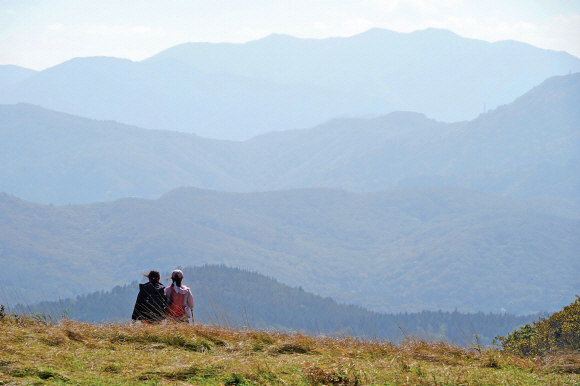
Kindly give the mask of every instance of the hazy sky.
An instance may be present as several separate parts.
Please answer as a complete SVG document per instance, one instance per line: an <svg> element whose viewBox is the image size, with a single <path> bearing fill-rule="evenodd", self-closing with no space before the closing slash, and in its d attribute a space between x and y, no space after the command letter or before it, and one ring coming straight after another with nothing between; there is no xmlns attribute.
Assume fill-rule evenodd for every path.
<svg viewBox="0 0 580 386"><path fill-rule="evenodd" d="M139 61L167 48L185 42L244 42L277 33L306 38L323 38L333 36L351 36L373 27L377 27L406 32L432 27L449 29L464 37L493 41L510 39L522 41L543 48L566 51L580 58L580 0L335 0L169 0L159 1L137 0L0 0L0 64L13 64L39 70L58 64L74 57L89 56L113 56Z"/></svg>

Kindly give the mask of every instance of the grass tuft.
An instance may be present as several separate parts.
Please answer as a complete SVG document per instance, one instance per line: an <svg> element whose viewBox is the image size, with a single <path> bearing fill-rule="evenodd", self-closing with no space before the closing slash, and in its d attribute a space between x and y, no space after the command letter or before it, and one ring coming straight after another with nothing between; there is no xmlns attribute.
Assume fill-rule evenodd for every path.
<svg viewBox="0 0 580 386"><path fill-rule="evenodd" d="M563 373L580 374L580 353L577 351L562 351L557 355L553 355L545 358L544 363L545 369L549 372L559 373Z"/></svg>

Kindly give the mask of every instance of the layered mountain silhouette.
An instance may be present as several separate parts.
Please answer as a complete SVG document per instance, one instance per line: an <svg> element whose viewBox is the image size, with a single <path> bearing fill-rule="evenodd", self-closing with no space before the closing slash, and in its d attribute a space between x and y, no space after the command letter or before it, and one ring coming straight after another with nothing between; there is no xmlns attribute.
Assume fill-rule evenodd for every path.
<svg viewBox="0 0 580 386"><path fill-rule="evenodd" d="M316 40L277 35L244 44L191 43L173 47L139 63L113 58L77 58L40 72L0 65L0 122L0 208L0 281L7 303L28 303L84 294L131 282L148 269L172 270L178 265L220 264L256 271L314 293L382 312L437 310L532 312L556 310L569 303L579 285L580 141L580 60L566 53L543 50L513 41L490 43L462 38L448 31L431 29L407 34L375 29L353 37ZM20 273L24 267L33 291L23 284Z"/></svg>
<svg viewBox="0 0 580 386"><path fill-rule="evenodd" d="M256 271L292 286L302 286L304 290L381 312L396 312L430 310L488 311L526 314L542 310L553 311L568 303L578 291L580 266L578 257L580 226L577 220L539 213L529 204L496 195L460 188L414 188L368 193L352 193L330 189L310 189L257 193L228 193L180 187L155 200L132 198L88 205L51 206L35 204L4 194L0 194L0 279L3 302L30 304L37 301L58 299L111 288L140 278L140 273L152 269L171 271L177 266L197 266L207 264L222 264Z"/></svg>
<svg viewBox="0 0 580 386"><path fill-rule="evenodd" d="M243 142L211 140L190 134L159 130L147 130L111 122L96 121L55 112L24 104L0 106L0 190L34 202L60 204L85 203L131 196L154 198L176 187L193 186L210 189L242 192L314 187L342 188L351 191L370 191L389 188L421 186L464 186L522 199L545 196L580 202L580 73L549 79L509 104L490 111L471 121L448 124L436 121L417 113L397 112L373 119L336 118L311 129L268 133Z"/></svg>
<svg viewBox="0 0 580 386"><path fill-rule="evenodd" d="M0 88L0 103L24 102L89 118L111 120L151 129L161 129L193 133L208 138L243 140L265 132L311 127L338 116L376 116L399 110L420 112L436 120L451 122L475 118L485 107L493 108L511 101L548 77L580 71L580 59L566 53L545 50L514 41L488 42L462 38L449 31L432 29L410 33L400 33L379 29L373 29L350 38L300 39L282 35L275 35L243 44L186 43L169 49L139 63L114 58L77 58L40 72L19 82Z"/></svg>

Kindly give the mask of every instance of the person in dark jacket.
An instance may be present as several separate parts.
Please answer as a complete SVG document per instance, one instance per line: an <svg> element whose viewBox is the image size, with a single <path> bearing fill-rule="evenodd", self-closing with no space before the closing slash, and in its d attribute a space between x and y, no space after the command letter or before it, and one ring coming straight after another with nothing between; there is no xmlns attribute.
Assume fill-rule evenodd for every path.
<svg viewBox="0 0 580 386"><path fill-rule="evenodd" d="M152 270L147 274L142 274L148 278L150 282L143 284L139 284L139 290L132 316L132 320L136 321L139 320L146 322L159 322L166 319L167 299L165 295L165 286L159 282L160 280L160 274L157 270Z"/></svg>

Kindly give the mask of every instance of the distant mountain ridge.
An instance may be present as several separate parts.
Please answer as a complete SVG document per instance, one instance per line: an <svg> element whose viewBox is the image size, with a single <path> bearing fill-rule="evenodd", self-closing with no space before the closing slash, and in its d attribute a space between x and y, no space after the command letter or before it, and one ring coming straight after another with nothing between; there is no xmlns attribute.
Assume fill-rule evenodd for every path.
<svg viewBox="0 0 580 386"><path fill-rule="evenodd" d="M256 271L292 286L301 286L307 291L386 313L427 310L491 311L523 314L559 309L573 298L579 284L580 223L576 220L540 213L524 202L469 189L451 188L414 188L368 193L351 193L334 189L309 189L256 193L227 193L180 187L155 200L131 198L88 205L51 206L34 204L0 193L0 283L10 303L32 304L49 296L64 298L109 288L139 278L142 271L153 268L169 272L178 265L220 264ZM22 290L18 273L26 266L27 281L34 284L34 291Z"/></svg>
<svg viewBox="0 0 580 386"><path fill-rule="evenodd" d="M275 35L243 44L188 43L170 48L140 63L114 58L77 58L40 72L18 83L0 88L0 103L23 102L94 119L112 120L145 128L189 132L208 138L243 140L268 132L311 127L338 116L383 115L396 110L415 111L435 119L449 122L472 119L486 107L491 108L507 103L548 77L580 71L580 59L566 53L539 49L523 43L508 41L492 43L462 38L446 30L431 29L409 33L373 29L350 38L304 39Z"/></svg>
<svg viewBox="0 0 580 386"><path fill-rule="evenodd" d="M548 196L580 203L580 73L549 79L509 104L490 111L471 121L446 124L417 113L397 112L373 119L340 118L329 121L312 129L268 133L243 142L213 140L185 133L141 129L112 122L95 121L54 112L28 105L0 105L0 190L35 202L59 204L86 203L130 196L153 198L179 186L195 186L208 189L244 192L316 187L342 188L351 191L372 191L381 189L420 186L464 186L522 199Z"/></svg>
<svg viewBox="0 0 580 386"><path fill-rule="evenodd" d="M0 65L0 89L7 86L18 83L27 79L37 73L36 71L21 67L13 65Z"/></svg>
<svg viewBox="0 0 580 386"><path fill-rule="evenodd" d="M252 79L232 74L207 74L179 61L166 61L158 63L140 63L122 59L103 57L73 59L43 71L18 83L0 89L0 103L26 102L52 109L95 119L113 120L146 128L196 133L205 137L227 139L243 139L258 133L297 127L307 127L311 121L301 118L301 113L316 123L340 113L345 105L341 103L331 107L318 106L318 100L324 101L333 95L331 91L306 85L286 86L282 87L267 81ZM239 132L235 127L243 128L246 132ZM254 130L253 134L248 135L247 130Z"/></svg>

